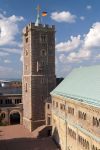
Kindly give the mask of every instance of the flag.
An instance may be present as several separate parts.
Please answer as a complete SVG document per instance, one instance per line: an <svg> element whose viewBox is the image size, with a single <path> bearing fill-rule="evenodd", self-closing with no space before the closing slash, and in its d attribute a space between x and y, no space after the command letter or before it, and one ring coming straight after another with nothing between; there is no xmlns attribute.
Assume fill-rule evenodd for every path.
<svg viewBox="0 0 100 150"><path fill-rule="evenodd" d="M47 12L43 11L42 14L43 17L47 16Z"/></svg>

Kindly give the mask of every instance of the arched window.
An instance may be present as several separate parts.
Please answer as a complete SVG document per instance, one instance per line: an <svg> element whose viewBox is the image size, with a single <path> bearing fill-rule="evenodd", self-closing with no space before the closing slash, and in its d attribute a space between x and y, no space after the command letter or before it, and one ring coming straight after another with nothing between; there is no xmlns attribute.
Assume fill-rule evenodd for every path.
<svg viewBox="0 0 100 150"><path fill-rule="evenodd" d="M2 113L1 116L3 118L5 118L5 113Z"/></svg>

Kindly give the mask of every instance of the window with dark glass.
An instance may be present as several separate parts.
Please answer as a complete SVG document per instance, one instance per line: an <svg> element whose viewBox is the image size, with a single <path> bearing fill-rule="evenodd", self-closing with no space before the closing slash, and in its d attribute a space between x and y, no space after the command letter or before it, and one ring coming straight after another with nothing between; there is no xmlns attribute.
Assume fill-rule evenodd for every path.
<svg viewBox="0 0 100 150"><path fill-rule="evenodd" d="M3 104L3 100L1 98L0 103L1 104Z"/></svg>
<svg viewBox="0 0 100 150"><path fill-rule="evenodd" d="M26 37L26 44L28 41L28 37Z"/></svg>
<svg viewBox="0 0 100 150"><path fill-rule="evenodd" d="M78 117L81 119L86 120L86 113L79 111L78 112Z"/></svg>
<svg viewBox="0 0 100 150"><path fill-rule="evenodd" d="M25 92L27 92L27 82L25 85Z"/></svg>
<svg viewBox="0 0 100 150"><path fill-rule="evenodd" d="M74 115L74 108L70 107L68 107L68 113Z"/></svg>
<svg viewBox="0 0 100 150"><path fill-rule="evenodd" d="M1 116L3 118L5 118L5 113L2 113Z"/></svg>
<svg viewBox="0 0 100 150"><path fill-rule="evenodd" d="M50 104L47 104L48 109L50 109Z"/></svg>
<svg viewBox="0 0 100 150"><path fill-rule="evenodd" d="M93 126L99 127L100 125L100 119L96 118L98 117L93 117L92 122L93 122Z"/></svg>
<svg viewBox="0 0 100 150"><path fill-rule="evenodd" d="M47 42L47 37L44 33L42 36L41 34L41 42Z"/></svg>
<svg viewBox="0 0 100 150"><path fill-rule="evenodd" d="M25 50L25 54L27 57L28 53L28 50Z"/></svg>

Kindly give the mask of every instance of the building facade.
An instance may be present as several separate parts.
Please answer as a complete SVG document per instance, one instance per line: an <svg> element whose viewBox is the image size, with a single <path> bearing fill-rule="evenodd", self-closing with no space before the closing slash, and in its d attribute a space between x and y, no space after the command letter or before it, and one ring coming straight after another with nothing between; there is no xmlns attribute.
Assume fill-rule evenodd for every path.
<svg viewBox="0 0 100 150"><path fill-rule="evenodd" d="M45 106L46 102L50 101L50 93L54 88L56 84L55 69L55 27L53 26L44 25L40 24L39 16L37 16L37 20L35 24L31 23L24 28L23 33L23 46L24 44L23 53L24 58L23 69L23 110L23 123L27 129L28 128L31 131L43 124L45 124Z"/></svg>
<svg viewBox="0 0 100 150"><path fill-rule="evenodd" d="M19 123L17 124L22 124L23 120L23 111L22 98L22 94L3 94L5 95L0 95L0 121L1 125L8 125L15 124Z"/></svg>
<svg viewBox="0 0 100 150"><path fill-rule="evenodd" d="M98 85L100 85L100 66L96 66L92 67L89 67L77 69L73 71L70 75L68 75L62 83L51 92L52 98L52 125L53 129L52 131L53 137L57 143L58 143L62 150L100 150L100 94L100 90Z"/></svg>

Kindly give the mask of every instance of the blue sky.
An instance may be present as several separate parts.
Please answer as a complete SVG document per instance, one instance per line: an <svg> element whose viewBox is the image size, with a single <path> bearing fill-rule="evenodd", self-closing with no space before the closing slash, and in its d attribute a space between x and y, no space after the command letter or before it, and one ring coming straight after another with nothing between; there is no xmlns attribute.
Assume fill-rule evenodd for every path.
<svg viewBox="0 0 100 150"><path fill-rule="evenodd" d="M35 21L36 17L36 8L38 4L41 6L41 11L47 11L48 13L47 17L42 17L41 19L43 24L48 24L52 25L52 24L56 26L56 39L55 37L56 43L56 75L59 77L65 77L73 68L98 64L100 64L100 7L100 0L0 0L0 78L21 78L22 72L22 29L29 23Z"/></svg>

